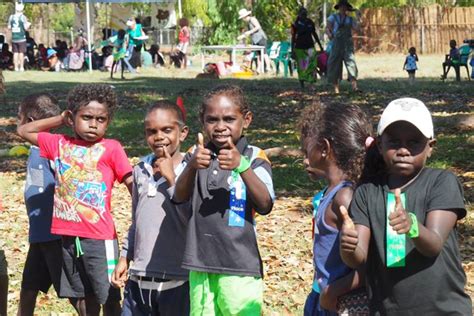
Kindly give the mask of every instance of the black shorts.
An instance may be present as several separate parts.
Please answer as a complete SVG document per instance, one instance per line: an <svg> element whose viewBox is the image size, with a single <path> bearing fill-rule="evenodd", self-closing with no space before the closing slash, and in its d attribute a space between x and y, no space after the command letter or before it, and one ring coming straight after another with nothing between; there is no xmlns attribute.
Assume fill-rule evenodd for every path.
<svg viewBox="0 0 474 316"><path fill-rule="evenodd" d="M122 316L140 316L159 315L164 316L185 315L189 315L190 309L189 286L189 282L185 282L183 285L170 289L162 291L145 289L141 289L138 283L128 279L124 294L124 300L122 310Z"/></svg>
<svg viewBox="0 0 474 316"><path fill-rule="evenodd" d="M22 42L13 42L12 45L12 52L15 53L26 53L27 45L26 46L26 41Z"/></svg>
<svg viewBox="0 0 474 316"><path fill-rule="evenodd" d="M63 245L62 249L63 255L63 274L61 278L61 283L60 296L70 298L82 298L93 295L99 304L109 303L115 301L121 301L120 290L115 288L111 284L111 275L114 269L118 259L118 245L117 240L102 240L83 238L79 238L82 251L78 258L78 251L76 243L76 237L63 236Z"/></svg>
<svg viewBox="0 0 474 316"><path fill-rule="evenodd" d="M61 283L62 263L62 244L60 239L47 242L34 243L30 244L23 272L21 288L27 290L42 291L43 293L47 293L52 284L59 295L59 292Z"/></svg>
<svg viewBox="0 0 474 316"><path fill-rule="evenodd" d="M407 73L410 74L415 74L416 72L416 70L407 70Z"/></svg>
<svg viewBox="0 0 474 316"><path fill-rule="evenodd" d="M255 45L262 46L266 47L264 49L264 54L267 54L267 40L266 38L262 38L259 42L252 44ZM260 51L257 51L256 54L259 55L260 55Z"/></svg>

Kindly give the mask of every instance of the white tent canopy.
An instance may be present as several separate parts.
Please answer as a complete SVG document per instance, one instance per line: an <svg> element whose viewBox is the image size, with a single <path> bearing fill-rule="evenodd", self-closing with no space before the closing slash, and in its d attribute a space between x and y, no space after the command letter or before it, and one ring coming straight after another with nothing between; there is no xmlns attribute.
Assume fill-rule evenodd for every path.
<svg viewBox="0 0 474 316"><path fill-rule="evenodd" d="M93 3L175 3L176 0L20 0L17 2L28 3L77 3L86 2L87 27L87 31L88 51L91 52L91 32L90 9L90 4ZM89 53L89 71L92 72L92 54ZM178 1L179 13L180 18L181 16L181 0L177 0Z"/></svg>

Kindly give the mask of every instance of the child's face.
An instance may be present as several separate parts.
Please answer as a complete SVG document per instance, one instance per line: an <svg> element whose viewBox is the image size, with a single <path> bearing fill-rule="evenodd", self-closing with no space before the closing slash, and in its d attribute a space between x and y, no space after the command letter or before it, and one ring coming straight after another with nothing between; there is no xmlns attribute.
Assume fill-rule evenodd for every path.
<svg viewBox="0 0 474 316"><path fill-rule="evenodd" d="M75 133L76 137L90 143L94 143L104 137L109 123L109 115L107 106L96 101L91 101L88 105L81 107L76 113L72 115L72 119L71 123Z"/></svg>
<svg viewBox="0 0 474 316"><path fill-rule="evenodd" d="M378 146L380 152L388 169L389 175L401 180L402 184L406 183L418 174L425 165L427 160L431 155L433 146L436 141L428 139L412 124L404 121L398 121L388 126L379 139Z"/></svg>
<svg viewBox="0 0 474 316"><path fill-rule="evenodd" d="M252 116L251 111L244 115L241 112L239 107L234 104L233 100L225 96L220 96L218 95L213 98L206 108L202 118L203 119L204 131L212 143L218 148L226 147L229 137L235 145L242 135L245 128L249 126L252 120Z"/></svg>
<svg viewBox="0 0 474 316"><path fill-rule="evenodd" d="M172 156L177 152L179 152L180 144L186 137L188 133L188 129L186 126L180 127L178 120L177 114L174 110L156 109L147 115L145 119L145 136L148 145L158 159L159 158L164 157L164 148L166 147L168 153Z"/></svg>
<svg viewBox="0 0 474 316"><path fill-rule="evenodd" d="M311 142L308 138L303 141L303 149L305 156L303 163L306 171L308 175L311 180L317 180L325 178L325 173L322 168L323 168L323 160L322 153L319 146L312 141Z"/></svg>
<svg viewBox="0 0 474 316"><path fill-rule="evenodd" d="M457 41L450 41L450 46L451 48L455 48L457 43L455 42Z"/></svg>

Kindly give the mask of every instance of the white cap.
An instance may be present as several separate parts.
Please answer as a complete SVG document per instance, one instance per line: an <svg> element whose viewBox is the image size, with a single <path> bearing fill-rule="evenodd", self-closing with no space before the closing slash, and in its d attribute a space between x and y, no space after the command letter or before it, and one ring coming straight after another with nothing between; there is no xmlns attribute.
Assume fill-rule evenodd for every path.
<svg viewBox="0 0 474 316"><path fill-rule="evenodd" d="M15 3L15 11L18 12L22 12L24 9L24 5L21 3L17 3L19 2Z"/></svg>
<svg viewBox="0 0 474 316"><path fill-rule="evenodd" d="M251 11L248 10L244 8L242 9L240 9L238 13L239 16L238 19L242 19L246 17L251 14Z"/></svg>
<svg viewBox="0 0 474 316"><path fill-rule="evenodd" d="M401 98L390 102L383 112L377 128L377 135L381 135L388 126L397 121L405 121L410 123L416 127L426 138L430 139L434 137L434 129L431 114L423 102L414 98Z"/></svg>

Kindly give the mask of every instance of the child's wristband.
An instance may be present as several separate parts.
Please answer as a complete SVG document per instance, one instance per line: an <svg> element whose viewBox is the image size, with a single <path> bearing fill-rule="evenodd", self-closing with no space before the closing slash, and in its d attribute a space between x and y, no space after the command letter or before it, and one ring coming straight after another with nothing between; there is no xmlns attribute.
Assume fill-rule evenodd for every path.
<svg viewBox="0 0 474 316"><path fill-rule="evenodd" d="M409 232L407 233L408 237L413 238L411 239L419 237L419 226L416 215L413 213L408 213L411 219L412 224L411 225Z"/></svg>
<svg viewBox="0 0 474 316"><path fill-rule="evenodd" d="M244 172L250 168L251 164L249 158L248 158L245 156L241 155L240 162L239 166L233 170L235 172L239 174L243 173Z"/></svg>

